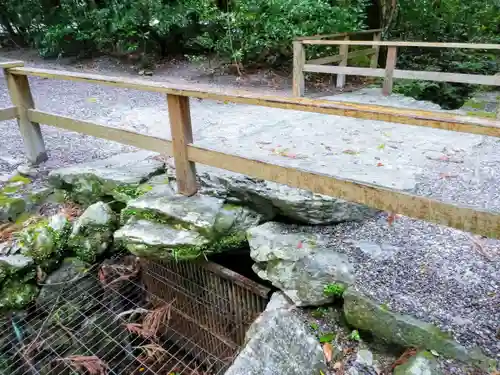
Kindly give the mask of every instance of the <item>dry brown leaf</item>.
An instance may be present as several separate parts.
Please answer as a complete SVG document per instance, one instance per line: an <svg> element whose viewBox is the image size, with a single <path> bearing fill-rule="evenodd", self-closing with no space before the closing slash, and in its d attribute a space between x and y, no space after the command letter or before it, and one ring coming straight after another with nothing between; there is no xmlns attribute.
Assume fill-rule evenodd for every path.
<svg viewBox="0 0 500 375"><path fill-rule="evenodd" d="M331 344L332 343L326 342L328 343L324 343L323 347L323 351L327 363L331 362L333 358L333 348Z"/></svg>
<svg viewBox="0 0 500 375"><path fill-rule="evenodd" d="M409 348L391 365L392 369L393 369L398 366L405 363L413 356L417 353L417 349L413 348Z"/></svg>
<svg viewBox="0 0 500 375"><path fill-rule="evenodd" d="M66 362L77 371L87 371L91 375L107 375L108 367L106 363L96 356L82 356L74 355L59 360Z"/></svg>

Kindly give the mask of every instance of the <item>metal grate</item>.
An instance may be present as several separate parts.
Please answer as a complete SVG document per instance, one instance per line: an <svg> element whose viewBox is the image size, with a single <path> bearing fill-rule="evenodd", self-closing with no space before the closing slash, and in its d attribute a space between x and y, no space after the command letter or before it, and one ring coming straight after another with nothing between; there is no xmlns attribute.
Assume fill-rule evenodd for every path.
<svg viewBox="0 0 500 375"><path fill-rule="evenodd" d="M37 303L27 311L12 313L0 319L0 374L21 375L72 375L76 374L111 375L139 374L192 375L216 375L224 373L243 342L247 327L265 307L269 290L231 271L213 263L139 262L135 257L126 257L119 260L108 261L88 271L83 278L54 286L52 298L43 303Z"/></svg>

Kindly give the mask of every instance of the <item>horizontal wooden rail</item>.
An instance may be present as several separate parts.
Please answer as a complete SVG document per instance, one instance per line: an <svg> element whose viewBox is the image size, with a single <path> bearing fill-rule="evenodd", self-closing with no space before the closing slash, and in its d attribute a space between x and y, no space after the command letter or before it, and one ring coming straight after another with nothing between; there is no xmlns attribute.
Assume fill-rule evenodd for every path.
<svg viewBox="0 0 500 375"><path fill-rule="evenodd" d="M23 61L0 61L0 69L5 69L9 68L25 66Z"/></svg>
<svg viewBox="0 0 500 375"><path fill-rule="evenodd" d="M441 72L399 70L395 69L393 73L393 78L426 80L433 81L462 83L488 85L491 86L500 86L500 76L495 76L472 74L449 73ZM318 65L306 63L303 69L306 72L328 73L375 77L385 77L385 69L381 69L335 66L330 66Z"/></svg>
<svg viewBox="0 0 500 375"><path fill-rule="evenodd" d="M197 146L191 145L187 148L189 160L203 164L287 185L293 187L305 189L317 193L336 197L390 212L399 213L403 215L459 229L494 238L500 238L500 213L493 212L454 205L381 187L288 167L279 166L264 162L211 150Z"/></svg>
<svg viewBox="0 0 500 375"><path fill-rule="evenodd" d="M147 150L172 155L172 142L169 140L146 135L131 131L97 124L93 122L78 120L73 118L32 109L28 111L28 117L30 121L43 124L96 137Z"/></svg>
<svg viewBox="0 0 500 375"><path fill-rule="evenodd" d="M384 30L382 29L372 29L368 30L363 30L351 32L347 32L330 34L322 34L310 36L297 37L294 39L295 41L310 40L318 40L330 38L343 38L347 36L353 36L367 34L373 34L380 33Z"/></svg>
<svg viewBox="0 0 500 375"><path fill-rule="evenodd" d="M339 62L343 59L343 55L335 55L333 56L329 56L315 59L306 61L306 64L315 64L319 65L332 63ZM347 55L348 59L351 59L356 57L367 56L371 55L376 53L378 51L374 48L370 48L368 49L364 49L351 52Z"/></svg>
<svg viewBox="0 0 500 375"><path fill-rule="evenodd" d="M411 47L434 48L446 48L469 49L498 50L500 50L500 44L484 44L462 43L444 43L422 42L391 41L368 41L322 40L305 39L300 41L302 44L321 45L340 45L363 46L375 46L398 47Z"/></svg>
<svg viewBox="0 0 500 375"><path fill-rule="evenodd" d="M9 120L17 118L17 108L15 107L10 107L6 108L0 109L0 121L1 121Z"/></svg>
<svg viewBox="0 0 500 375"><path fill-rule="evenodd" d="M294 110L365 119L382 121L462 132L500 137L500 122L492 119L485 119L439 112L397 108L383 106L309 99L305 98L294 98L274 96L264 96L256 93L234 90L221 90L209 87L202 88L190 86L154 82L143 79L132 79L91 74L32 68L14 68L9 70L12 74L34 76L106 85L118 87L198 98L283 109Z"/></svg>
<svg viewBox="0 0 500 375"><path fill-rule="evenodd" d="M377 186L289 167L275 165L265 162L224 153L189 144L187 148L187 157L189 161L244 174L255 178L259 178L318 193L336 197L382 210L397 213L411 217L472 232L489 237L500 238L500 213L474 209L446 203ZM172 155L172 141L116 128L112 128L87 121L82 121L67 117L36 110L28 110L29 120L68 130L110 140L140 148Z"/></svg>

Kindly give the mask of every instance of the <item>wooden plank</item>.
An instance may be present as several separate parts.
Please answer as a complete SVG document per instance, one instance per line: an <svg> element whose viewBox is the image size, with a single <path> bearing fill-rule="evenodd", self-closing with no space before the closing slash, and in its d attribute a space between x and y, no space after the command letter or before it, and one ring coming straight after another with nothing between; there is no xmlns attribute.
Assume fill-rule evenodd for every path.
<svg viewBox="0 0 500 375"><path fill-rule="evenodd" d="M342 74L363 76L378 77L385 77L385 70L380 68L375 69L369 68L346 67L336 66L314 65L309 64L305 64L304 69L305 72L311 72L326 73L337 74L342 73Z"/></svg>
<svg viewBox="0 0 500 375"><path fill-rule="evenodd" d="M172 142L169 140L142 134L127 130L115 128L98 124L93 122L79 120L69 117L54 114L37 110L28 110L28 116L31 121L48 125L63 129L117 142L123 144L168 155L172 155Z"/></svg>
<svg viewBox="0 0 500 375"><path fill-rule="evenodd" d="M320 34L311 36L297 37L293 41L310 40L320 39L331 38L343 38L346 36L352 36L364 34L378 33L384 30L382 29L372 29L368 30L364 30L353 32L336 33L332 34Z"/></svg>
<svg viewBox="0 0 500 375"><path fill-rule="evenodd" d="M397 47L388 47L387 57L385 71L385 75L383 85L383 93L386 97L391 94L393 89L393 77L396 64L397 54Z"/></svg>
<svg viewBox="0 0 500 375"><path fill-rule="evenodd" d="M380 50L380 46L376 46L374 47L375 51L371 59L370 66L372 68L377 68L378 66L379 54ZM381 37L382 33L380 32L376 32L373 37L373 41L377 42L381 40Z"/></svg>
<svg viewBox="0 0 500 375"><path fill-rule="evenodd" d="M0 61L0 69L4 69L16 67L20 67L24 66L24 62L22 61L15 60L13 61Z"/></svg>
<svg viewBox="0 0 500 375"><path fill-rule="evenodd" d="M293 44L293 86L292 90L294 96L299 97L303 97L305 90L305 82L304 78L303 69L305 62L305 53L304 46L298 41L294 41Z"/></svg>
<svg viewBox="0 0 500 375"><path fill-rule="evenodd" d="M346 67L347 65L348 59L349 45L341 45L339 49L339 55L343 57L339 64L340 67ZM346 75L344 74L337 74L336 87L342 89L344 88L346 79ZM349 36L345 36L344 40L349 40Z"/></svg>
<svg viewBox="0 0 500 375"><path fill-rule="evenodd" d="M221 89L207 86L203 87L192 85L181 85L150 81L143 79L133 79L92 74L33 68L12 68L10 72L17 75L27 75L99 84L117 87L185 96L197 98L283 109L350 117L391 122L410 125L435 128L462 132L500 137L500 122L492 119L486 119L468 116L464 116L448 113L389 107L384 106L342 102L304 98L294 98L278 96L267 96L252 92L245 91ZM317 66L323 68L334 68L339 69L340 67ZM383 77L384 69L380 69ZM365 68L355 68L359 69L373 69Z"/></svg>
<svg viewBox="0 0 500 375"><path fill-rule="evenodd" d="M190 196L196 194L197 190L197 185L195 164L188 159L187 150L187 146L193 142L189 101L188 97L168 94L167 99L170 123L175 166L176 168L176 177L178 192L184 195Z"/></svg>
<svg viewBox="0 0 500 375"><path fill-rule="evenodd" d="M488 211L458 206L390 189L349 180L333 177L317 173L299 170L294 168L279 166L264 162L211 150L197 146L188 146L189 159L195 162L244 174L249 176L279 183L298 188L309 190L313 192L327 195L370 206L377 209L404 215L494 238L500 238L500 214Z"/></svg>
<svg viewBox="0 0 500 375"><path fill-rule="evenodd" d="M457 73L435 72L429 71L394 70L394 78L411 79L426 80L433 81L450 82L476 84L494 86L500 86L500 76L494 75L463 74Z"/></svg>
<svg viewBox="0 0 500 375"><path fill-rule="evenodd" d="M333 56L329 56L310 60L306 61L306 64L315 65L320 65L338 62L342 60L343 56L339 55L335 55ZM349 53L348 54L348 59L351 59L357 57L370 55L375 53L377 49L373 48L368 48L370 49L365 49L353 51Z"/></svg>
<svg viewBox="0 0 500 375"><path fill-rule="evenodd" d="M0 109L0 121L1 121L9 120L17 118L17 108L15 107L10 107L6 108Z"/></svg>
<svg viewBox="0 0 500 375"><path fill-rule="evenodd" d="M451 43L417 42L393 41L360 41L326 40L317 40L305 39L300 41L304 44L321 45L345 45L345 44L353 46L367 46L406 47L438 48L474 49L495 50L500 50L500 44L485 44L463 43Z"/></svg>
<svg viewBox="0 0 500 375"><path fill-rule="evenodd" d="M40 127L38 123L30 121L28 117L28 110L34 108L34 103L27 76L16 76L9 73L9 70L5 69L4 73L12 103L17 107L18 124L25 148L26 156L29 162L33 164L38 164L47 160L47 155Z"/></svg>

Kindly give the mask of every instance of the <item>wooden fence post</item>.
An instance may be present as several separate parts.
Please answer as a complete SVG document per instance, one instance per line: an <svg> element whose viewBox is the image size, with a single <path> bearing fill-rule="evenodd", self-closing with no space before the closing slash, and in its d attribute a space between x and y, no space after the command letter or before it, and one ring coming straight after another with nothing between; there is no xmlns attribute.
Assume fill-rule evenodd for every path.
<svg viewBox="0 0 500 375"><path fill-rule="evenodd" d="M301 41L294 41L293 44L293 96L300 97L304 96L305 87L304 74L303 70L305 63L305 52L304 47Z"/></svg>
<svg viewBox="0 0 500 375"><path fill-rule="evenodd" d="M379 54L380 50L380 46L376 45L378 46L374 46L375 50L375 53L372 55L370 64L370 68L377 68L378 64ZM373 35L373 41L377 42L381 40L381 32L378 32Z"/></svg>
<svg viewBox="0 0 500 375"><path fill-rule="evenodd" d="M388 47L387 59L386 63L385 72L385 76L383 86L383 93L386 97L392 93L393 85L393 75L396 64L397 54L397 47Z"/></svg>
<svg viewBox="0 0 500 375"><path fill-rule="evenodd" d="M343 66L343 67L347 66L348 60L349 47L346 43L346 45L341 45L339 48L339 55L342 56L342 60L340 61L339 66ZM344 88L346 79L346 75L344 74L338 74L337 77L336 87L339 88ZM349 36L345 36L344 38L345 42L349 40Z"/></svg>
<svg viewBox="0 0 500 375"><path fill-rule="evenodd" d="M189 196L194 195L197 191L196 171L194 162L189 161L187 153L187 147L193 140L190 111L189 98L184 96L168 94L167 98L172 140L175 168L176 166L176 175L178 192L184 195Z"/></svg>
<svg viewBox="0 0 500 375"><path fill-rule="evenodd" d="M9 73L9 69L3 69L12 103L17 107L19 129L24 143L26 155L29 162L33 164L38 164L47 160L47 155L39 123L31 122L28 117L28 109L34 109L34 101L31 92L28 77L24 75L14 75Z"/></svg>

